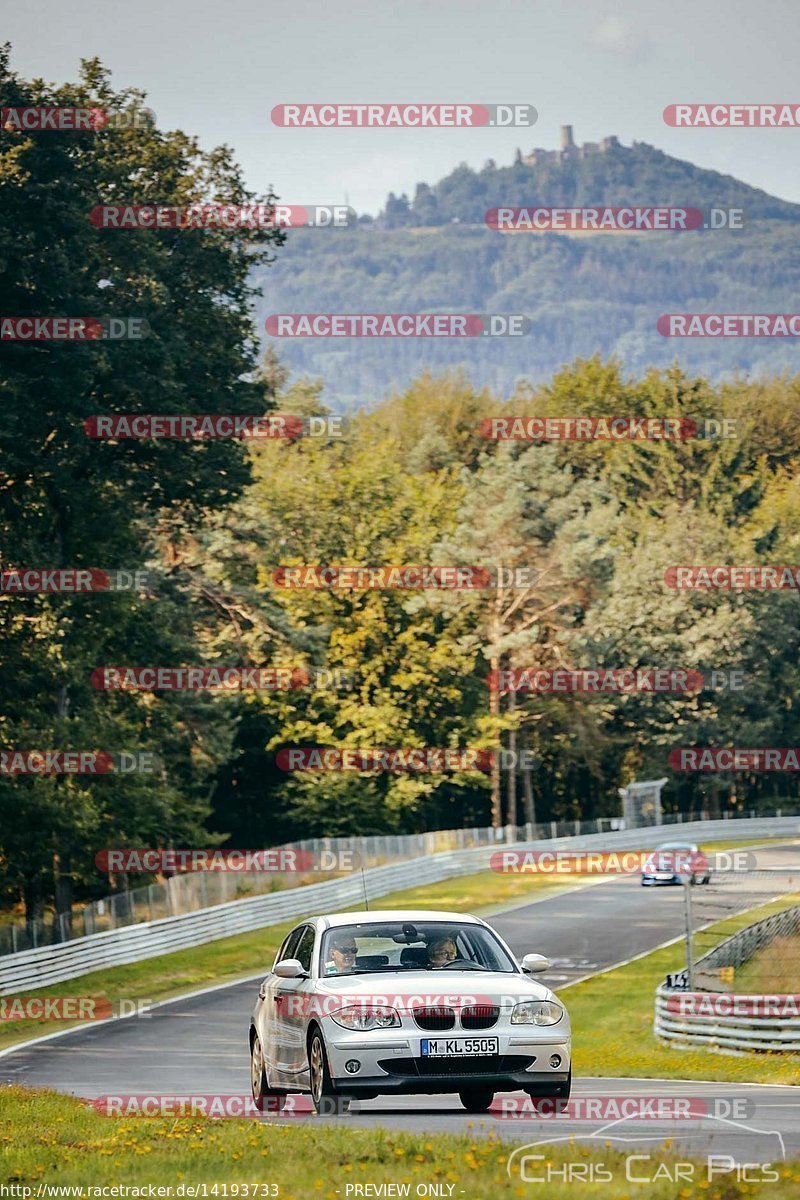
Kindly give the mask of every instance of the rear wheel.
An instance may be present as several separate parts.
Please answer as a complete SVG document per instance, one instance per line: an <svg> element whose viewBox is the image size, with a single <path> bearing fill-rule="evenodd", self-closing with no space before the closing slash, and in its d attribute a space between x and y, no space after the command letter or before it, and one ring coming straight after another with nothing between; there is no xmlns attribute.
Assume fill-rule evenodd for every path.
<svg viewBox="0 0 800 1200"><path fill-rule="evenodd" d="M323 1039L319 1030L314 1030L310 1037L308 1056L312 1099L317 1113L321 1115L332 1115L349 1111L350 1099L342 1096L334 1088L330 1075Z"/></svg>
<svg viewBox="0 0 800 1200"><path fill-rule="evenodd" d="M459 1091L459 1097L464 1108L470 1113L479 1113L486 1112L490 1107L494 1098L494 1092L490 1087L478 1085L467 1087Z"/></svg>
<svg viewBox="0 0 800 1200"><path fill-rule="evenodd" d="M286 1094L269 1088L266 1075L263 1052L259 1036L256 1032L253 1037L251 1049L251 1091L256 1108L263 1112L280 1112L285 1105Z"/></svg>

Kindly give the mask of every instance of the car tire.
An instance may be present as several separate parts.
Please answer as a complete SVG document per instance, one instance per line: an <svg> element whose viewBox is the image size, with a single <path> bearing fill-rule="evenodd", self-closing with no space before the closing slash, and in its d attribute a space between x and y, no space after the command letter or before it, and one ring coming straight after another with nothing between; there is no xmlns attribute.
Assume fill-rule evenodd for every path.
<svg viewBox="0 0 800 1200"><path fill-rule="evenodd" d="M483 1113L489 1109L494 1099L494 1092L492 1088L484 1085L474 1085L460 1090L458 1094L461 1102L466 1111L470 1113Z"/></svg>
<svg viewBox="0 0 800 1200"><path fill-rule="evenodd" d="M257 1109L262 1112L280 1112L285 1107L286 1093L269 1089L262 1049L259 1036L256 1032L252 1038L251 1051L251 1091L254 1103Z"/></svg>
<svg viewBox="0 0 800 1200"><path fill-rule="evenodd" d="M308 1058L312 1100L318 1115L334 1115L349 1111L350 1099L338 1093L332 1083L323 1038L319 1029L315 1028L311 1033L308 1044Z"/></svg>

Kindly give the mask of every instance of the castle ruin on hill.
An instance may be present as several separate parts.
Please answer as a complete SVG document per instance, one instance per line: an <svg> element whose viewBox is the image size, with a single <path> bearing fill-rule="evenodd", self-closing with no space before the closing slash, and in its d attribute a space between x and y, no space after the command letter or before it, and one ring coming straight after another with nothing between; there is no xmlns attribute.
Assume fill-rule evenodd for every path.
<svg viewBox="0 0 800 1200"><path fill-rule="evenodd" d="M535 148L526 156L518 148L514 161L530 166L561 163L572 158L587 158L598 154L602 154L620 146L618 137L614 135L603 138L600 142L586 142L579 146L575 144L573 137L573 127L569 125L560 126L560 149L554 150Z"/></svg>

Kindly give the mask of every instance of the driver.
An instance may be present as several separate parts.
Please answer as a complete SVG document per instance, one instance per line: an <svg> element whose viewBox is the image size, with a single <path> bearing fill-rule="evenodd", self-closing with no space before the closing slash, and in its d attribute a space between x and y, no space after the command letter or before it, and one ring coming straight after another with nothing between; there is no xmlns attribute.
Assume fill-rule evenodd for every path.
<svg viewBox="0 0 800 1200"><path fill-rule="evenodd" d="M441 967L455 960L458 956L454 940L449 937L441 937L433 940L429 945L427 949L428 959L428 965L432 967Z"/></svg>
<svg viewBox="0 0 800 1200"><path fill-rule="evenodd" d="M333 967L336 973L348 972L354 969L358 950L353 935L344 934L333 939L330 951ZM329 972L332 964L326 963Z"/></svg>

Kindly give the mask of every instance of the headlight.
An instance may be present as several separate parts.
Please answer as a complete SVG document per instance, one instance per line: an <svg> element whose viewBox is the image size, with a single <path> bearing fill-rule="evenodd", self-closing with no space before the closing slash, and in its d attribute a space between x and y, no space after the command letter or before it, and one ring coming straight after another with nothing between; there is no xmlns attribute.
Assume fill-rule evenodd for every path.
<svg viewBox="0 0 800 1200"><path fill-rule="evenodd" d="M379 1007L349 1006L329 1015L338 1024L344 1028L354 1030L364 1030L383 1029L400 1026L401 1022L398 1013L391 1007Z"/></svg>
<svg viewBox="0 0 800 1200"><path fill-rule="evenodd" d="M545 1001L530 1000L516 1004L511 1017L511 1024L532 1024L540 1026L555 1025L562 1018L564 1011L561 1006L553 1002Z"/></svg>

